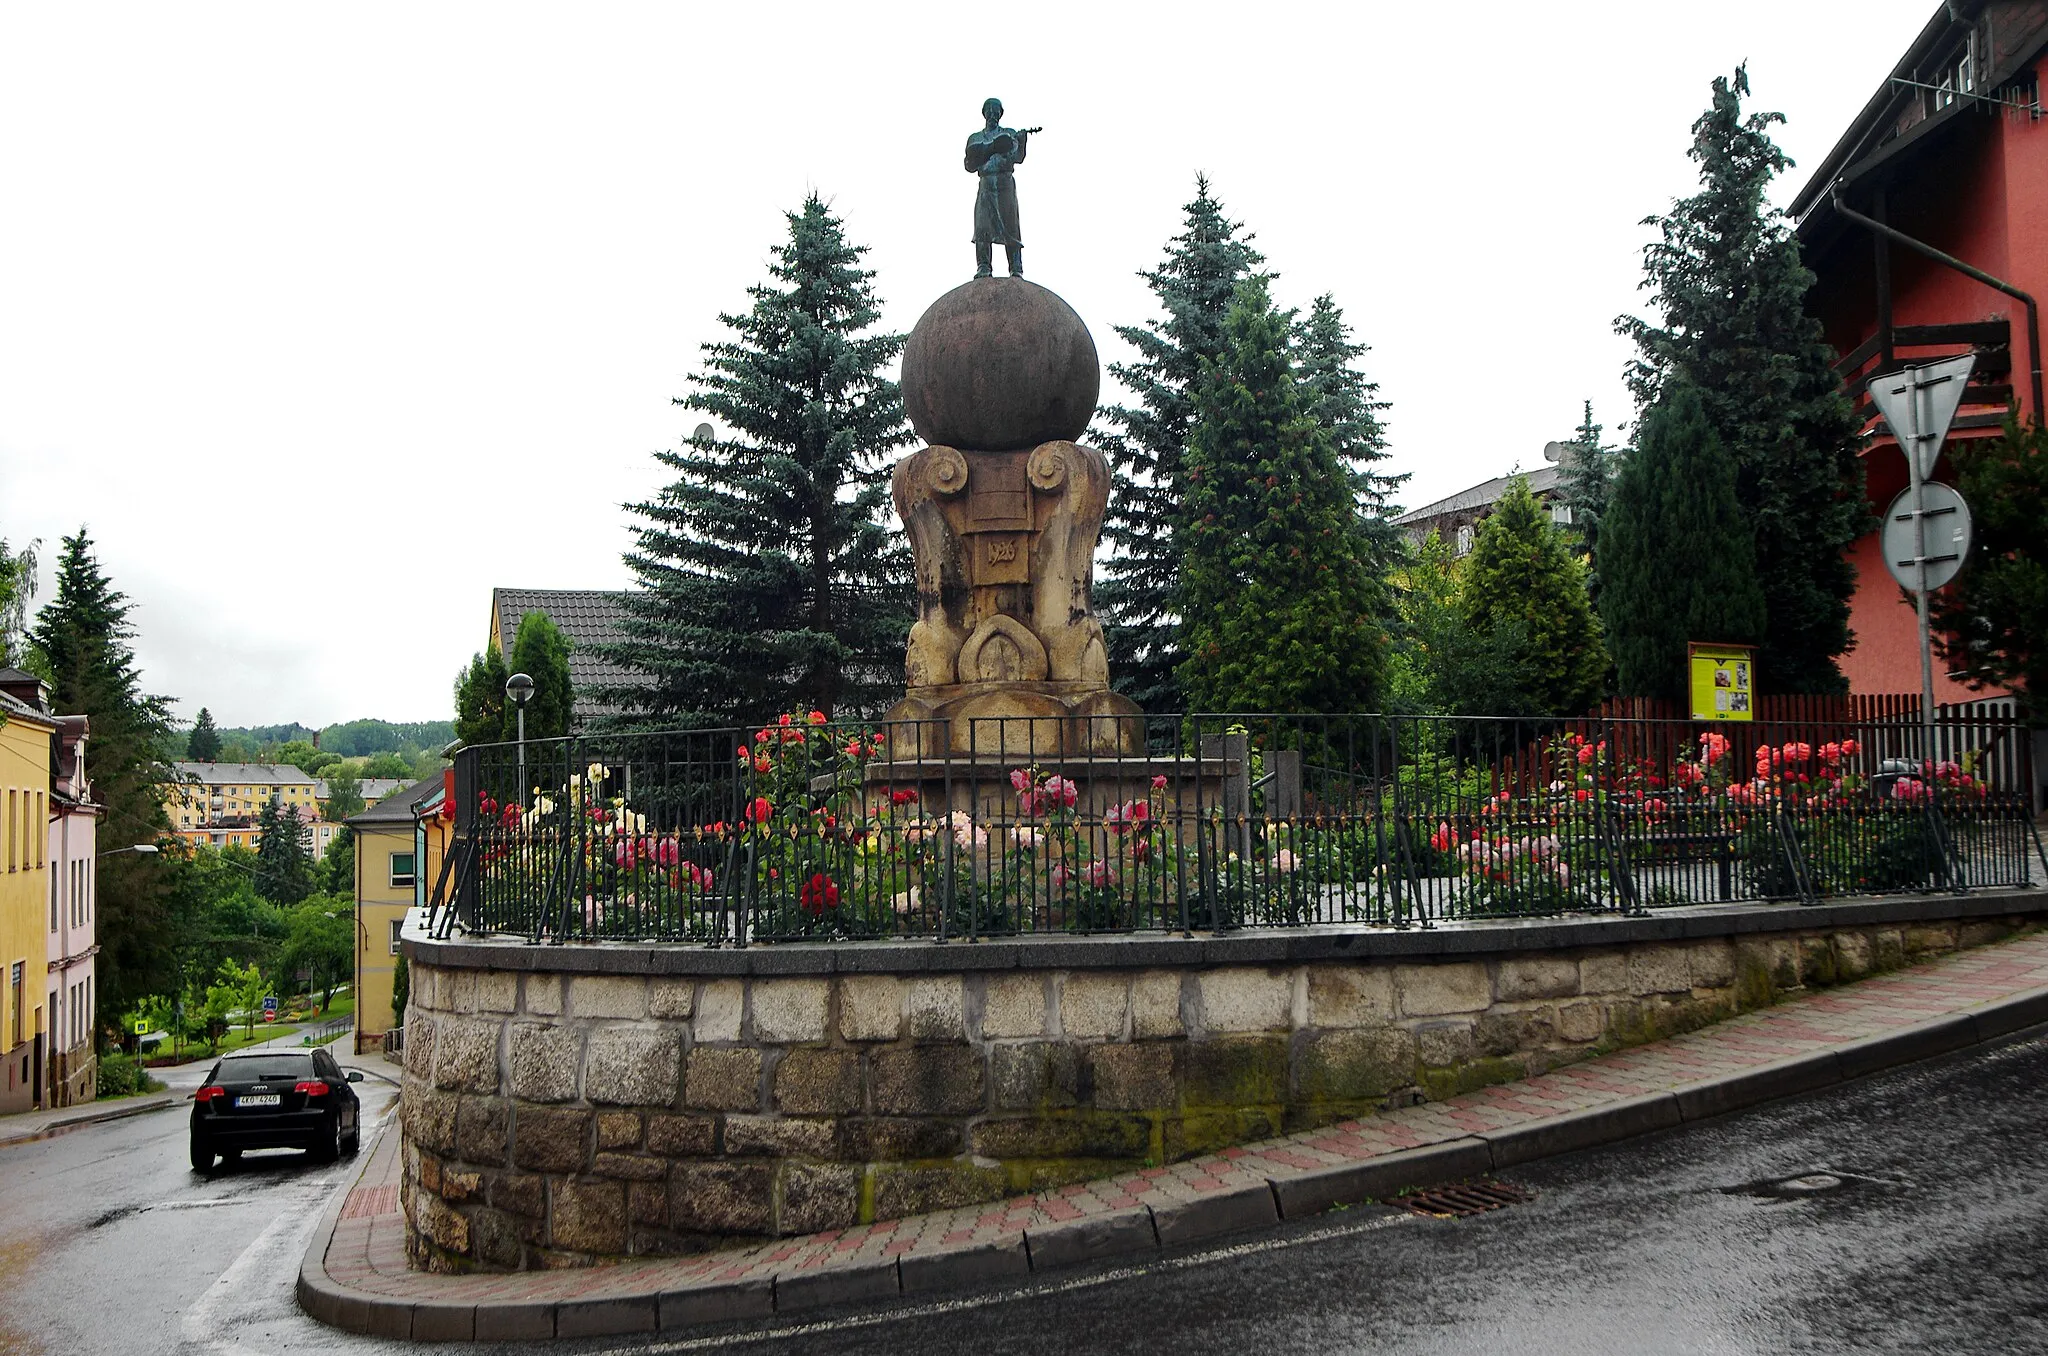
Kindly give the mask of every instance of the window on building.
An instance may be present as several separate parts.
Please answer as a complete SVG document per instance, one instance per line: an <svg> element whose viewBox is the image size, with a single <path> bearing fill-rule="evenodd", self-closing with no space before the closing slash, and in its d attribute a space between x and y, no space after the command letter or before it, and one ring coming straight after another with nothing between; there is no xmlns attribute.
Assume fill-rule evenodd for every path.
<svg viewBox="0 0 2048 1356"><path fill-rule="evenodd" d="M60 877L58 872L51 872L49 882L49 931L55 934L59 929L60 887Z"/></svg>
<svg viewBox="0 0 2048 1356"><path fill-rule="evenodd" d="M12 1006L12 1045L18 1047L24 1040L23 1003L24 995L24 962L16 961L11 965L10 984L10 999Z"/></svg>
<svg viewBox="0 0 2048 1356"><path fill-rule="evenodd" d="M394 956L400 954L403 918L391 920L389 924L389 953Z"/></svg>
<svg viewBox="0 0 2048 1356"><path fill-rule="evenodd" d="M1469 525L1462 525L1457 529L1456 540L1456 554L1461 557L1470 553L1473 547L1474 537L1474 528Z"/></svg>
<svg viewBox="0 0 2048 1356"><path fill-rule="evenodd" d="M1552 502L1549 507L1551 521L1558 525L1570 525L1573 521L1571 505L1560 502Z"/></svg>
<svg viewBox="0 0 2048 1356"><path fill-rule="evenodd" d="M408 887L414 885L415 869L415 854L411 852L395 852L390 854L389 884L393 887Z"/></svg>

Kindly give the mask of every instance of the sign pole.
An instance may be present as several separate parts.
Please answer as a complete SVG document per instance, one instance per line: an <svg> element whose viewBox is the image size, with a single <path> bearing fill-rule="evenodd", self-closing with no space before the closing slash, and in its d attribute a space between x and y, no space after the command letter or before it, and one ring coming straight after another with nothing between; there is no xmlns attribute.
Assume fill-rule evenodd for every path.
<svg viewBox="0 0 2048 1356"><path fill-rule="evenodd" d="M1923 736L1929 786L1933 783L1931 764L1935 761L1935 712L1927 558L1925 480L1922 470L1922 445L1929 422L1931 383L1923 384L1916 373L1911 392L1908 461L1914 520L1915 568L1915 595L1921 674Z"/></svg>

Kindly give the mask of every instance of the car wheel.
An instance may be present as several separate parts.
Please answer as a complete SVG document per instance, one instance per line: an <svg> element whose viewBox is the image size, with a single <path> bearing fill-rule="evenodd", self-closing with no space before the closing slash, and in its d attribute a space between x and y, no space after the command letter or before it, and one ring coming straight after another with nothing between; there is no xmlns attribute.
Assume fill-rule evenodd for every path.
<svg viewBox="0 0 2048 1356"><path fill-rule="evenodd" d="M215 1155L210 1146L194 1134L189 1143L189 1158L192 1169L197 1172L208 1173L212 1170L215 1160Z"/></svg>
<svg viewBox="0 0 2048 1356"><path fill-rule="evenodd" d="M359 1117L342 1141L342 1149L345 1154L353 1156L359 1152L361 1139Z"/></svg>
<svg viewBox="0 0 2048 1356"><path fill-rule="evenodd" d="M320 1138L310 1152L312 1156L318 1162L333 1162L340 1157L342 1136L340 1117L338 1113L329 1118L321 1133Z"/></svg>

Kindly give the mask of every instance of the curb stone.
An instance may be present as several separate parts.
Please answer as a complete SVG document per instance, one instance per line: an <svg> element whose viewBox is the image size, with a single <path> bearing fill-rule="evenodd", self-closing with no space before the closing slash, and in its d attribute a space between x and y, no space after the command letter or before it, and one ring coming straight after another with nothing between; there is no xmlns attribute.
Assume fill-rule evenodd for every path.
<svg viewBox="0 0 2048 1356"><path fill-rule="evenodd" d="M33 1141L56 1131L124 1119L169 1107L180 1099L174 1094L168 1094L106 1108L90 1110L44 1123L36 1129L0 1137L0 1147Z"/></svg>
<svg viewBox="0 0 2048 1356"><path fill-rule="evenodd" d="M1086 1262L1157 1255L1161 1249L1295 1221L1341 1206L1376 1200L1692 1123L1979 1045L2048 1023L2048 987L1917 1024L1678 1088L1329 1168L1173 1206L1139 1206L1044 1228L1026 1229L1014 1241L795 1274L604 1299L462 1304L407 1300L350 1289L329 1277L324 1258L354 1181L329 1203L301 1265L296 1294L303 1310L326 1324L353 1332L416 1341L507 1340L661 1332L1008 1281Z"/></svg>

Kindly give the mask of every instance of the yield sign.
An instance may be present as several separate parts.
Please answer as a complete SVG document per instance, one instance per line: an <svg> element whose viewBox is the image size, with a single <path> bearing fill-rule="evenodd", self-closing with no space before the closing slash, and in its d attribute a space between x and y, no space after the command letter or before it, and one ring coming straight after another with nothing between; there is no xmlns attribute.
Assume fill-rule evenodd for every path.
<svg viewBox="0 0 2048 1356"><path fill-rule="evenodd" d="M1868 383L1868 392L1921 479L1930 475L1946 434L1955 415L1976 359L1973 353L1877 376Z"/></svg>

